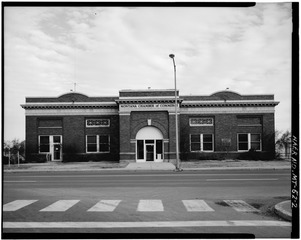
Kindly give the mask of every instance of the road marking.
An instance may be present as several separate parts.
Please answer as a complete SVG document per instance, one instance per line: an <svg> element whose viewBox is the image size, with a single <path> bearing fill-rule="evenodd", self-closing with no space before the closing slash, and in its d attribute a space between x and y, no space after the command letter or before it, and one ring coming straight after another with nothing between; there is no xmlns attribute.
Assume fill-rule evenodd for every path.
<svg viewBox="0 0 301 240"><path fill-rule="evenodd" d="M144 212L151 212L164 211L163 205L161 200L140 200L138 206L137 211Z"/></svg>
<svg viewBox="0 0 301 240"><path fill-rule="evenodd" d="M210 212L215 211L203 200L182 200L182 201L188 212Z"/></svg>
<svg viewBox="0 0 301 240"><path fill-rule="evenodd" d="M280 179L275 178L264 178L262 179L206 179L206 181L276 181Z"/></svg>
<svg viewBox="0 0 301 240"><path fill-rule="evenodd" d="M36 181L22 181L24 180L20 181L10 181L6 180L8 181L2 181L5 183L29 183L38 182Z"/></svg>
<svg viewBox="0 0 301 240"><path fill-rule="evenodd" d="M98 203L88 210L86 211L93 212L111 212L115 210L115 209L121 201L122 200L102 200L98 202Z"/></svg>
<svg viewBox="0 0 301 240"><path fill-rule="evenodd" d="M250 205L249 204L242 200L224 200L224 202L226 202L229 206L233 207L236 211L241 212L259 212L259 210Z"/></svg>
<svg viewBox="0 0 301 240"><path fill-rule="evenodd" d="M291 223L283 221L273 221L251 220L242 220L214 221L207 221L168 221L146 222L3 222L3 228L41 228L138 228L155 227L159 228L164 227L239 227L243 226L254 227L291 227Z"/></svg>
<svg viewBox="0 0 301 240"><path fill-rule="evenodd" d="M15 201L8 203L3 206L3 211L14 211L18 210L35 202L39 200L15 200Z"/></svg>
<svg viewBox="0 0 301 240"><path fill-rule="evenodd" d="M39 211L46 212L53 212L51 211L58 212L63 212L67 210L80 201L81 200L60 200L56 202L43 209L42 209Z"/></svg>

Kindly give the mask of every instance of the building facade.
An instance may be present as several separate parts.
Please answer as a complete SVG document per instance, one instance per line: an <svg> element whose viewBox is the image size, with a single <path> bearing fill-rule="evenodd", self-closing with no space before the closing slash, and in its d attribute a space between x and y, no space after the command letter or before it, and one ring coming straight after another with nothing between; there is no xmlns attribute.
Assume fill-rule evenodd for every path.
<svg viewBox="0 0 301 240"><path fill-rule="evenodd" d="M152 161L157 162L174 161L176 157L175 97L175 90L149 90L121 90L118 97L89 97L83 94L72 92L54 98L46 97L28 97L25 104L21 105L25 110L26 122L26 159L30 162L57 161L118 161L141 162ZM243 95L230 91L221 91L208 96L181 96L177 90L178 125L180 160L189 160L239 158L249 157L248 153L256 153L259 158L273 158L275 152L274 135L275 131L274 120L275 107L279 102L274 101L274 95Z"/></svg>

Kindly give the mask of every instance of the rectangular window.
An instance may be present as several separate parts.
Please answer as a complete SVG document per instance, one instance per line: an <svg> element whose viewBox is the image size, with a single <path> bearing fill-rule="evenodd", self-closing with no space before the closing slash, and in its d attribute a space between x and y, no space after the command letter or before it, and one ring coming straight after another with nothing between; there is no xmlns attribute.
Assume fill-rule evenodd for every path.
<svg viewBox="0 0 301 240"><path fill-rule="evenodd" d="M161 140L156 140L156 153L158 154L162 154L163 152L163 141Z"/></svg>
<svg viewBox="0 0 301 240"><path fill-rule="evenodd" d="M258 150L256 151L261 151L261 135L259 134L243 133L245 134L238 134L238 151L247 151L251 149Z"/></svg>
<svg viewBox="0 0 301 240"><path fill-rule="evenodd" d="M213 151L213 138L212 134L203 134L203 151Z"/></svg>
<svg viewBox="0 0 301 240"><path fill-rule="evenodd" d="M40 138L39 144L40 142L39 148L39 152L42 153L49 153L50 151L50 136L39 136Z"/></svg>
<svg viewBox="0 0 301 240"><path fill-rule="evenodd" d="M87 136L87 152L97 152L97 136Z"/></svg>
<svg viewBox="0 0 301 240"><path fill-rule="evenodd" d="M86 122L86 127L109 127L110 125L110 120L108 119L87 119Z"/></svg>
<svg viewBox="0 0 301 240"><path fill-rule="evenodd" d="M144 159L144 140L137 140L137 158L140 159Z"/></svg>
<svg viewBox="0 0 301 240"><path fill-rule="evenodd" d="M253 149L259 151L261 150L261 145L260 134L251 134L251 149Z"/></svg>
<svg viewBox="0 0 301 240"><path fill-rule="evenodd" d="M213 118L201 117L199 118L191 118L189 119L190 123L190 126L213 126Z"/></svg>
<svg viewBox="0 0 301 240"><path fill-rule="evenodd" d="M242 151L243 150L249 150L248 138L248 134L239 134L238 137L238 144L239 148L238 149Z"/></svg>
<svg viewBox="0 0 301 240"><path fill-rule="evenodd" d="M86 148L87 146L87 152L92 152L90 153L97 152L109 152L110 150L110 144L109 140L110 140L108 135L88 135L86 139L86 144L87 142Z"/></svg>
<svg viewBox="0 0 301 240"><path fill-rule="evenodd" d="M61 136L53 136L53 142L56 143L60 143L61 142L60 137Z"/></svg>
<svg viewBox="0 0 301 240"><path fill-rule="evenodd" d="M200 135L191 135L191 151L200 151L201 149L201 144Z"/></svg>
<svg viewBox="0 0 301 240"><path fill-rule="evenodd" d="M191 150L192 152L197 151L213 151L213 134L194 134L190 135L190 144Z"/></svg>
<svg viewBox="0 0 301 240"><path fill-rule="evenodd" d="M102 135L104 136L99 136L99 152L109 152L109 136L107 135Z"/></svg>

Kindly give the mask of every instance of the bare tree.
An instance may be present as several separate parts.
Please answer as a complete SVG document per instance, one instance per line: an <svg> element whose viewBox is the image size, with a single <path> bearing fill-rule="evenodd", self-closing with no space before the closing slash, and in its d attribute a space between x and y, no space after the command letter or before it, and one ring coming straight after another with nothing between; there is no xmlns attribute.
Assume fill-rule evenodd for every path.
<svg viewBox="0 0 301 240"><path fill-rule="evenodd" d="M12 161L15 163L17 161L18 157L22 159L20 160L24 160L25 156L25 141L22 141L22 143L19 139L15 139L11 141L4 141L3 145L4 149L4 156L9 157L11 162Z"/></svg>
<svg viewBox="0 0 301 240"><path fill-rule="evenodd" d="M284 154L285 158L289 157L291 144L291 133L288 131L284 132L276 141L276 148L280 150L280 151L284 149Z"/></svg>

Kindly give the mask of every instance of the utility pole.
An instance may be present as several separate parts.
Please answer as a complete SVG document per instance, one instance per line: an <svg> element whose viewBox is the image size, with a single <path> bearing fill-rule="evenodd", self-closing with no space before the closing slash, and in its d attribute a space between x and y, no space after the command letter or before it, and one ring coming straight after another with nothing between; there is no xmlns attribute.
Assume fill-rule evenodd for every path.
<svg viewBox="0 0 301 240"><path fill-rule="evenodd" d="M173 62L174 70L174 75L175 93L175 116L176 134L176 167L175 171L183 171L183 169L180 169L179 149L178 132L178 109L177 105L178 105L177 97L177 93L176 76L176 71L175 56L174 54L170 54L169 57L172 58Z"/></svg>

